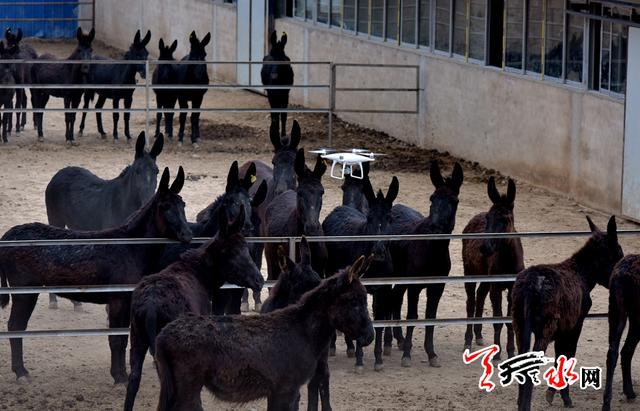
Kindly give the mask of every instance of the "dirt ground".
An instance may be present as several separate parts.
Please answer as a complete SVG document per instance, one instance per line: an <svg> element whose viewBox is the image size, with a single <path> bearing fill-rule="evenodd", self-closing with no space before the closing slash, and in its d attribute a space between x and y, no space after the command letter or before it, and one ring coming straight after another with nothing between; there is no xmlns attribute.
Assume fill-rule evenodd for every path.
<svg viewBox="0 0 640 411"><path fill-rule="evenodd" d="M374 372L372 347L365 349L365 374L354 373L353 360L346 357L343 343L338 348L338 355L330 359L333 410L514 409L518 389L497 387L490 395L480 391L477 386L481 370L478 364L464 365L462 361L463 326L436 327L435 342L442 368L430 368L422 348L423 332L418 329L414 337L413 366L407 369L400 366L401 353L394 349L382 372ZM33 379L31 385L18 385L10 368L9 341L0 340L0 410L116 410L122 407L126 387L114 385L109 374L109 351L106 337L75 337L69 338L25 339L25 363ZM121 141L116 144L98 138L94 118L90 113L85 136L77 137L80 147L68 148L64 145L64 126L62 113L46 113L45 118L45 143L38 143L30 121L24 134L11 136L9 144L0 149L0 233L21 222L46 221L43 190L55 172L65 165L85 166L103 178L114 178L133 158L133 146ZM203 117L201 149L194 151L188 145L179 149L175 143L167 143L158 161L160 167L168 166L174 175L179 165L184 165L188 178L182 193L187 205L187 218L192 219L223 190L228 167L235 158L241 162L256 159L270 162L270 144L267 137L268 114L216 115L207 112ZM432 188L426 171L430 158L440 157L449 173L453 159L448 155L415 148L378 133L337 121L334 137L341 147L364 147L389 154L373 164L372 179L375 187L387 188L393 174L400 179L400 193L397 201L427 213ZM585 215L589 214L604 228L608 216L519 180L515 223L520 231L587 230ZM101 328L106 323L103 306L87 304L83 313L75 313L69 301L63 300L58 311L48 309L46 296L41 296L28 329ZM464 162L465 182L462 187L455 232L459 232L473 215L490 207L486 192L486 176L495 172ZM588 321L584 327L577 354L578 366L598 366L604 369L607 346L607 324L603 321ZM584 238L523 240L526 265L561 261L581 245ZM246 92L218 92L208 92L204 106L268 107L265 98ZM302 146L310 150L326 144L326 119L318 115L297 115L303 131ZM159 387L152 361L148 356L136 405L139 410L155 409ZM438 310L438 318L465 316L465 294L462 285L447 285ZM601 391L573 388L573 403L580 409L600 409ZM265 401L241 405L222 403L203 392L204 409L229 410L266 409ZM340 182L325 176L324 216L341 202ZM631 410L638 406L622 401L620 367L615 375L613 408ZM592 294L594 302L592 313L606 312L608 292L597 285ZM451 241L452 275L462 275L461 242ZM70 52L69 43L35 43L36 49L64 56ZM551 408L544 402L542 386L534 391L534 409L560 408L559 397ZM628 254L640 249L640 238L623 237L620 242ZM132 115L132 132L136 135L145 125L144 113ZM10 309L0 310L0 328L5 329ZM140 91L135 94L135 107L144 107L144 93ZM625 229L637 228L636 224L619 219L619 227ZM640 365L636 358L632 371L637 379L640 374ZM113 55L114 51L95 46L95 52ZM112 127L111 118L105 118L105 126L109 134ZM50 107L61 107L61 101L52 101ZM491 330L485 329L485 339L490 340ZM424 314L424 292L419 309ZM301 407L307 407L304 390ZM500 189L505 190L504 180L500 179Z"/></svg>

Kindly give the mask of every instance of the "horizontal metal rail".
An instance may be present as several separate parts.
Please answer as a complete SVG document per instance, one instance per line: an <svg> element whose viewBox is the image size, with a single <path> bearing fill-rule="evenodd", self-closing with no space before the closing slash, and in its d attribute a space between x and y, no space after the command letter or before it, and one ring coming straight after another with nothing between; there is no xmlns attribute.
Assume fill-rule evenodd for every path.
<svg viewBox="0 0 640 411"><path fill-rule="evenodd" d="M512 320L508 317L485 317L483 318L455 318L433 319L409 320L379 320L373 321L374 328L396 327L402 327L411 326L415 327L436 326L456 326L471 324L481 324L485 325L496 324L510 324ZM39 330L0 332L0 339L21 338L54 337L72 337L129 335L129 328L109 328L107 329L78 329L56 330ZM589 314L586 319L589 320L607 320L607 314Z"/></svg>
<svg viewBox="0 0 640 411"><path fill-rule="evenodd" d="M0 21L7 22L74 22L93 21L93 19L89 18L43 18L4 18L0 17Z"/></svg>
<svg viewBox="0 0 640 411"><path fill-rule="evenodd" d="M586 237L593 234L589 231L558 231L542 232L534 231L532 232L490 233L431 234L378 235L344 236L306 236L307 242L360 242L383 241L417 241L440 240L468 240L491 239L520 238L551 238L574 237ZM165 238L84 238L80 239L44 239L22 240L0 240L0 247L39 246L74 246L97 245L122 245L169 244L178 243L178 241ZM245 240L249 243L283 243L292 241L301 242L302 236L275 236L273 237L246 237ZM616 233L620 236L628 236L640 235L640 230L620 230ZM199 244L209 241L209 237L197 237L192 239L191 244Z"/></svg>
<svg viewBox="0 0 640 411"><path fill-rule="evenodd" d="M147 87L154 90L190 90L213 89L238 89L255 88L256 85L243 84L237 85L218 84L184 85L177 84L173 85L166 84L160 85L155 85L151 84L147 86L145 83L125 84L91 84L87 83L79 84L30 84L20 83L18 84L0 84L0 89L62 89L73 90L77 89L84 90L99 90L103 89L114 90L127 90L139 88L143 89ZM272 86L259 86L259 88L270 90L286 90L300 88L329 88L331 85L317 84L310 85Z"/></svg>
<svg viewBox="0 0 640 411"><path fill-rule="evenodd" d="M362 283L366 286L391 285L415 285L449 283L453 283L457 284L482 282L487 283L516 281L516 274L506 274L504 275L478 276L444 276L422 277L411 277L363 278ZM0 288L0 295L14 294L61 293L99 293L130 292L134 290L136 284L115 284L111 285L71 286L46 286L12 287ZM244 288L233 284L223 284L222 289L235 289ZM270 288L274 286L277 281L265 281L264 288Z"/></svg>
<svg viewBox="0 0 640 411"><path fill-rule="evenodd" d="M335 108L337 109L333 109L333 113L360 113L367 114L365 113L374 114L418 114L418 110L395 110L365 109L341 109Z"/></svg>
<svg viewBox="0 0 640 411"><path fill-rule="evenodd" d="M65 5L93 5L93 2L89 1L58 1L56 2L0 2L0 7L7 6L44 6Z"/></svg>
<svg viewBox="0 0 640 411"><path fill-rule="evenodd" d="M78 60L64 59L0 59L0 64L79 64L102 65L122 64L127 65L132 64L137 65L150 64L163 65L167 64L172 65L261 65L265 64L272 65L331 65L331 62L321 61L268 61L270 62L245 60L236 61L188 60L156 60L152 59L146 60L103 59L82 59Z"/></svg>
<svg viewBox="0 0 640 411"><path fill-rule="evenodd" d="M2 113L33 112L40 113L53 112L76 113L89 113L93 112L120 113L126 112L133 113L173 113L177 112L186 113L218 112L235 113L271 113L275 112L280 113L321 113L326 114L332 111L327 108L315 108L309 109L305 108L297 109L282 109L260 108L199 108L195 109L191 108L176 108L172 109L162 108L96 108L81 108L79 107L75 109L67 108L24 108L2 109Z"/></svg>

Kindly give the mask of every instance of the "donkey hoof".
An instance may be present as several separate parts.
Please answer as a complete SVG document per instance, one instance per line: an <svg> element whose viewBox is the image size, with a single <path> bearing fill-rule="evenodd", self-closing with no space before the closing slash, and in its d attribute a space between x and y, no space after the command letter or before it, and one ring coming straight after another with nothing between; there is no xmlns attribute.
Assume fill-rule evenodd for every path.
<svg viewBox="0 0 640 411"><path fill-rule="evenodd" d="M248 303L241 303L241 307L240 308L241 312L247 312L249 311L249 307Z"/></svg>
<svg viewBox="0 0 640 411"><path fill-rule="evenodd" d="M178 141L178 147L182 148L181 147L183 146L183 142L182 141Z"/></svg>
<svg viewBox="0 0 640 411"><path fill-rule="evenodd" d="M630 402L635 402L636 398L636 395L633 391L629 393L625 393L625 395L627 402L632 403Z"/></svg>
<svg viewBox="0 0 640 411"><path fill-rule="evenodd" d="M356 365L355 368L355 373L359 375L362 375L364 372L364 366L360 365Z"/></svg>
<svg viewBox="0 0 640 411"><path fill-rule="evenodd" d="M27 374L17 378L17 383L20 385L27 385L31 383L31 379L29 375Z"/></svg>
<svg viewBox="0 0 640 411"><path fill-rule="evenodd" d="M411 367L411 357L402 357L401 362L401 366L404 367Z"/></svg>
<svg viewBox="0 0 640 411"><path fill-rule="evenodd" d="M44 137L41 137L41 136L37 138L37 141L40 142L44 142Z"/></svg>
<svg viewBox="0 0 640 411"><path fill-rule="evenodd" d="M126 373L121 374L116 376L114 376L114 384L128 384L128 377Z"/></svg>
<svg viewBox="0 0 640 411"><path fill-rule="evenodd" d="M50 301L49 304L49 309L54 309L52 310L58 309L58 305L57 301Z"/></svg>
<svg viewBox="0 0 640 411"><path fill-rule="evenodd" d="M508 358L511 358L515 356L515 351L513 350L508 350L507 355L508 353Z"/></svg>
<svg viewBox="0 0 640 411"><path fill-rule="evenodd" d="M383 355L386 356L390 356L392 352L392 347L390 346L385 346L383 349Z"/></svg>
<svg viewBox="0 0 640 411"><path fill-rule="evenodd" d="M551 405L553 402L555 395L555 390L547 390L545 394L545 398L548 404Z"/></svg>
<svg viewBox="0 0 640 411"><path fill-rule="evenodd" d="M375 363L374 366L374 371L379 372L383 371L384 369L384 364L382 363Z"/></svg>
<svg viewBox="0 0 640 411"><path fill-rule="evenodd" d="M574 408L574 406L570 398L569 400L565 401L564 404L564 408Z"/></svg>
<svg viewBox="0 0 640 411"><path fill-rule="evenodd" d="M485 344L483 338L476 338L476 345L479 346L484 346Z"/></svg>
<svg viewBox="0 0 640 411"><path fill-rule="evenodd" d="M254 311L259 313L260 311L261 313L262 303L255 303L254 310Z"/></svg>
<svg viewBox="0 0 640 411"><path fill-rule="evenodd" d="M429 365L432 367L436 368L440 368L441 367L441 363L440 362L439 357L436 356L429 359Z"/></svg>
<svg viewBox="0 0 640 411"><path fill-rule="evenodd" d="M348 358L354 358L355 356L355 349L349 348L348 348L346 352Z"/></svg>
<svg viewBox="0 0 640 411"><path fill-rule="evenodd" d="M100 137L102 140L106 140L107 136L107 134L105 133L100 133Z"/></svg>
<svg viewBox="0 0 640 411"><path fill-rule="evenodd" d="M470 343L465 343L464 346L463 351L467 350L471 351L472 347Z"/></svg>
<svg viewBox="0 0 640 411"><path fill-rule="evenodd" d="M194 150L198 150L200 146L199 143L195 142L192 143L192 147Z"/></svg>

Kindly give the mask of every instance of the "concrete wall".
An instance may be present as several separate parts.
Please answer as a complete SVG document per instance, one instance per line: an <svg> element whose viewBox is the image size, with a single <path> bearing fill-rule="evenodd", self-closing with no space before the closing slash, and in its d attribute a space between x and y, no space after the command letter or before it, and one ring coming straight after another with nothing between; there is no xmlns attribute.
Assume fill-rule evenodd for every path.
<svg viewBox="0 0 640 411"><path fill-rule="evenodd" d="M449 153L570 196L580 202L610 212L620 213L623 147L624 103L595 93L468 63L452 58L438 56L428 52L406 48L309 24L293 19L278 19L275 29L288 32L287 52L293 60L402 64L416 64L420 66L420 115L345 114L340 117L387 133L403 140ZM415 87L415 70L363 69L339 69L337 73L337 87ZM336 107L360 108L411 109L415 106L415 95L408 93L343 93L336 94ZM324 83L328 81L328 72L317 66L295 66L296 82ZM311 90L295 90L292 101L310 106L325 106L327 101L326 92Z"/></svg>
<svg viewBox="0 0 640 411"><path fill-rule="evenodd" d="M207 60L236 60L236 6L227 4L215 3L211 0L190 0L186 1L164 0L109 0L111 1L96 1L96 38L112 46L127 50L138 28L142 31L151 30L152 39L148 49L153 58L158 57L158 42L162 37L166 44L178 39L178 47L174 55L178 60L189 53L189 35L194 29L201 40L207 32L211 32L212 40L207 48ZM218 80L233 82L236 78L234 65L209 66L210 74Z"/></svg>

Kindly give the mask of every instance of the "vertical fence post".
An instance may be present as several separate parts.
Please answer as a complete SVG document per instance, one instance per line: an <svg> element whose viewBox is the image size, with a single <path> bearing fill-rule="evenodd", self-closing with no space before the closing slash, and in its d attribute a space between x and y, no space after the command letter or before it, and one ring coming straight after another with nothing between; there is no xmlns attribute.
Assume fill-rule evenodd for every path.
<svg viewBox="0 0 640 411"><path fill-rule="evenodd" d="M332 143L333 137L332 133L333 125L333 114L335 107L335 96L336 74L336 66L332 61L330 64L330 77L329 100L330 98L329 105L328 134L328 147L333 147Z"/></svg>
<svg viewBox="0 0 640 411"><path fill-rule="evenodd" d="M145 62L145 118L145 134L149 137L149 126L150 122L149 113L150 104L149 89L149 81L150 75L149 66L149 62L148 58Z"/></svg>
<svg viewBox="0 0 640 411"><path fill-rule="evenodd" d="M416 141L419 141L420 131L419 133L420 127L420 66L419 63L416 67L416 82L415 86L416 90Z"/></svg>
<svg viewBox="0 0 640 411"><path fill-rule="evenodd" d="M92 3L92 28L95 29L95 4L96 0L93 0Z"/></svg>
<svg viewBox="0 0 640 411"><path fill-rule="evenodd" d="M289 257L292 261L296 261L296 249L295 251L296 244L295 237L289 237L288 241L289 245Z"/></svg>

